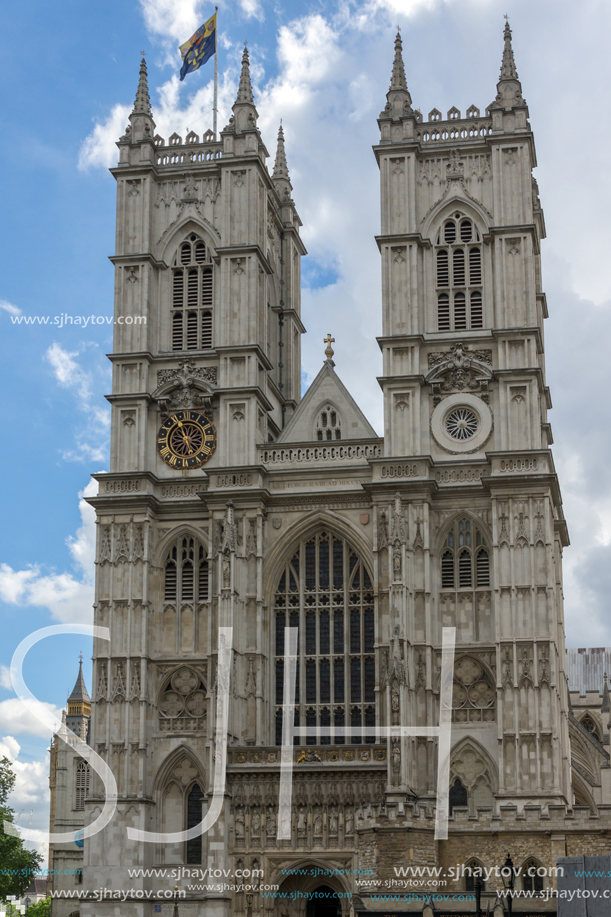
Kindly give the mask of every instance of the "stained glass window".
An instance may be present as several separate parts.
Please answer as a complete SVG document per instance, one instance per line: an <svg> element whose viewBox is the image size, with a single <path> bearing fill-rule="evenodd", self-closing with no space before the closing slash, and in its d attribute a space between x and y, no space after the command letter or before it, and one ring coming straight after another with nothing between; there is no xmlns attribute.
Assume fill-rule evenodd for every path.
<svg viewBox="0 0 611 917"><path fill-rule="evenodd" d="M274 599L276 672L276 700L275 729L276 743L280 745L282 734L282 686L277 682L284 677L284 630L286 626L299 627L298 655L301 660L296 688L296 715L308 728L307 736L295 737L295 744L352 744L374 740L373 732L348 738L316 735L320 727L375 726L375 624L371 575L359 557L346 541L325 530L303 541L280 575ZM351 703L349 717L346 708L347 700Z"/></svg>

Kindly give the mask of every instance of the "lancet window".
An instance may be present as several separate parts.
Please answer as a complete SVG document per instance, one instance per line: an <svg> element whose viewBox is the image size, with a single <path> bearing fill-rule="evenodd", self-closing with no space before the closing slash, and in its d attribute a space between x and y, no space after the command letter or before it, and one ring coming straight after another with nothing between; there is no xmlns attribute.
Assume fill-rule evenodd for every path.
<svg viewBox="0 0 611 917"><path fill-rule="evenodd" d="M490 559L489 548L481 530L468 518L458 518L448 533L443 546L441 558L441 589L461 590L465 589L490 588Z"/></svg>
<svg viewBox="0 0 611 917"><path fill-rule="evenodd" d="M169 549L166 558L164 573L164 601L175 603L205 601L208 597L209 572L207 556L204 546L191 537L185 536L178 539Z"/></svg>
<svg viewBox="0 0 611 917"><path fill-rule="evenodd" d="M180 246L176 255L172 271L171 310L171 349L175 351L196 350L208 350L212 348L213 288L213 267L208 246L193 233Z"/></svg>
<svg viewBox="0 0 611 917"><path fill-rule="evenodd" d="M316 422L316 437L317 441L329 441L341 439L341 419L338 411L334 406L327 404L318 414Z"/></svg>
<svg viewBox="0 0 611 917"><path fill-rule="evenodd" d="M357 744L374 741L375 714L375 628L372 579L366 565L347 541L326 531L321 531L300 544L280 575L274 597L275 637L275 660L276 744L281 744L284 688L284 644L286 627L298 627L298 651L295 724L309 727L307 736L295 737L294 744ZM357 731L347 739L334 733L334 728L348 726ZM320 731L326 727L332 731L326 735Z"/></svg>
<svg viewBox="0 0 611 917"><path fill-rule="evenodd" d="M472 220L458 212L445 220L436 238L435 256L437 303L437 327L439 331L469 330L483 328L482 250L480 234Z"/></svg>
<svg viewBox="0 0 611 917"><path fill-rule="evenodd" d="M85 801L89 791L90 773L89 765L86 762L81 760L76 764L75 787L75 811L84 811Z"/></svg>

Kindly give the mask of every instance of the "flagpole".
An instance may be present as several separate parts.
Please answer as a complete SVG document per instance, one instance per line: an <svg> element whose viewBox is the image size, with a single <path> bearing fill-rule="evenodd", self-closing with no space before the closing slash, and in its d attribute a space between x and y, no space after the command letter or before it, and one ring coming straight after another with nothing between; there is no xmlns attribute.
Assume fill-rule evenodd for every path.
<svg viewBox="0 0 611 917"><path fill-rule="evenodd" d="M218 6L215 6L216 19L215 36L214 74L214 87L213 110L213 126L214 140L217 141L217 114L218 92Z"/></svg>

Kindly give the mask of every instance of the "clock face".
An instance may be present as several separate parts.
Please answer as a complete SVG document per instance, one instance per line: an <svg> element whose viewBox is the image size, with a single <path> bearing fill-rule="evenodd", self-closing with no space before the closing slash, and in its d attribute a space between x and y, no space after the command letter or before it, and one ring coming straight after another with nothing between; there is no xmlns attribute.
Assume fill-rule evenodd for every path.
<svg viewBox="0 0 611 917"><path fill-rule="evenodd" d="M157 440L157 447L160 455L167 464L176 469L191 469L200 467L206 463L212 455L216 446L216 432L212 423L203 415L194 411L186 410L178 412L167 419L159 429Z"/></svg>

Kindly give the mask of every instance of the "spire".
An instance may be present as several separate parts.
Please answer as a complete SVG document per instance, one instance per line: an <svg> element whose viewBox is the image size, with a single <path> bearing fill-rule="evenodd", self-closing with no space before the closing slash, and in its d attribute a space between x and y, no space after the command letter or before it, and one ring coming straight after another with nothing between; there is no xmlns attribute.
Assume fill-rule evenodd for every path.
<svg viewBox="0 0 611 917"><path fill-rule="evenodd" d="M292 185L290 181L286 157L283 127L281 122L279 127L276 156L272 177L272 181L281 200L291 200Z"/></svg>
<svg viewBox="0 0 611 917"><path fill-rule="evenodd" d="M225 130L239 133L250 130L256 129L258 116L254 101L250 74L248 48L245 42L242 58L242 66L237 95L232 110L233 114Z"/></svg>
<svg viewBox="0 0 611 917"><path fill-rule="evenodd" d="M397 31L395 42L395 50L389 90L387 94L387 103L379 118L390 118L394 120L408 116L414 116L411 96L407 87L402 50L402 41L400 31Z"/></svg>
<svg viewBox="0 0 611 917"><path fill-rule="evenodd" d="M507 19L504 30L504 48L500 76L500 80L517 80L518 76L514 57L511 36L513 36Z"/></svg>
<svg viewBox="0 0 611 917"><path fill-rule="evenodd" d="M129 122L125 134L120 140L134 143L142 141L153 141L155 129L155 123L153 119L148 86L146 61L143 55L140 66L138 86L133 109L129 117Z"/></svg>
<svg viewBox="0 0 611 917"><path fill-rule="evenodd" d="M249 103L254 105L254 99L253 95L250 75L248 51L246 41L245 44L242 59L242 66L238 91L236 99L236 103Z"/></svg>
<svg viewBox="0 0 611 917"><path fill-rule="evenodd" d="M407 86L402 51L402 41L399 29L395 39L395 53L391 77L390 90L403 90L407 92Z"/></svg>
<svg viewBox="0 0 611 917"><path fill-rule="evenodd" d="M518 76L512 44L512 33L507 16L504 31L504 47L499 81L497 85L497 96L490 108L504 108L508 110L514 107L524 107L526 104L522 96L521 85Z"/></svg>
<svg viewBox="0 0 611 917"><path fill-rule="evenodd" d="M85 683L82 668L82 654L81 652L79 663L79 673L75 685L71 694L68 699L68 702L83 702L90 703L90 698Z"/></svg>
<svg viewBox="0 0 611 917"><path fill-rule="evenodd" d="M134 104L133 114L145 114L152 117L152 113L148 85L146 61L143 55L141 62L139 74L139 78L138 87Z"/></svg>

